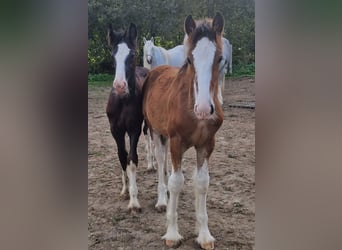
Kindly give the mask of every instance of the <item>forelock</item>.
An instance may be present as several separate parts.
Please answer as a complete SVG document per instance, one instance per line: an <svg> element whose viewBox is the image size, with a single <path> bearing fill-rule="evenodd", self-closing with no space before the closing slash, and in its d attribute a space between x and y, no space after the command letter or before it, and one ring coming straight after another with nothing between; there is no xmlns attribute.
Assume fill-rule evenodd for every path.
<svg viewBox="0 0 342 250"><path fill-rule="evenodd" d="M128 32L126 31L117 31L119 32L115 32L115 41L113 41L112 45L115 46L119 45L119 44L123 43L127 44L128 48L131 49L135 49L134 46L135 45L131 43L127 37L126 33Z"/></svg>
<svg viewBox="0 0 342 250"><path fill-rule="evenodd" d="M212 29L211 22L207 20L203 20L205 21L200 22L196 28L191 36L192 37L192 41L195 45L201 38L205 37L209 37L207 38L211 41L215 41L216 39L216 32Z"/></svg>

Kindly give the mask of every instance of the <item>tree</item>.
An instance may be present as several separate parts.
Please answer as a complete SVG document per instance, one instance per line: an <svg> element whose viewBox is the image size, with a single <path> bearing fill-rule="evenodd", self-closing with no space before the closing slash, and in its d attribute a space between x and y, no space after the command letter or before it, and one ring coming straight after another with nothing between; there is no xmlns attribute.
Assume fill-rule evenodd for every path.
<svg viewBox="0 0 342 250"><path fill-rule="evenodd" d="M212 16L218 11L222 13L225 19L225 36L233 45L233 65L254 63L255 47L255 24L254 20L255 12L255 5L254 0L200 0L196 1L190 0L88 0L88 64L90 73L113 73L113 64L109 49L107 45L106 36L108 24L112 23L114 30L126 29L131 22L136 23L138 30L138 65L142 65L143 46L142 37L150 38L152 36L157 37L157 45L161 46L168 49L182 43L184 38L183 23L186 16L190 14L196 19Z"/></svg>

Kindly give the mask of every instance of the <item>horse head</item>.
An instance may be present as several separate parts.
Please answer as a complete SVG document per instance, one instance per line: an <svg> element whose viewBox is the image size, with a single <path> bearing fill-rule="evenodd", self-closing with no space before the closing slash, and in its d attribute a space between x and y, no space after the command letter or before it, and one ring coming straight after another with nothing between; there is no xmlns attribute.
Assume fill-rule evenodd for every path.
<svg viewBox="0 0 342 250"><path fill-rule="evenodd" d="M153 56L152 50L154 46L154 39L155 38L151 37L151 40L146 40L145 36L143 39L144 43L144 49L143 47L144 53L144 55L148 64L152 64Z"/></svg>
<svg viewBox="0 0 342 250"><path fill-rule="evenodd" d="M114 63L115 73L113 84L114 93L118 95L126 95L130 93L134 93L135 89L135 79L136 57L137 35L137 29L135 24L131 23L129 27L126 31L122 32L118 32L113 30L112 25L109 25L107 36L108 45L111 47L112 54Z"/></svg>
<svg viewBox="0 0 342 250"><path fill-rule="evenodd" d="M214 99L217 98L219 69L222 59L223 61L222 52L222 42L221 40L224 23L223 16L219 13L217 13L213 20L204 20L201 22L195 22L190 14L185 20L184 27L187 38L185 42L187 45L187 65L193 75L194 111L195 114L198 119L209 119L215 110L215 103Z"/></svg>

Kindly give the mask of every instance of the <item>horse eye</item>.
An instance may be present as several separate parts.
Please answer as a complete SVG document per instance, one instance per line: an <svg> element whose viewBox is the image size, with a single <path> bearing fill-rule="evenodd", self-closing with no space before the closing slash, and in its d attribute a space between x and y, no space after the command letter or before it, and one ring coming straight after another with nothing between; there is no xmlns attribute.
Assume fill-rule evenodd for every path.
<svg viewBox="0 0 342 250"><path fill-rule="evenodd" d="M191 64L191 61L189 57L187 59L188 64L192 65Z"/></svg>
<svg viewBox="0 0 342 250"><path fill-rule="evenodd" d="M218 60L218 64L219 63L223 60L223 56L220 56Z"/></svg>

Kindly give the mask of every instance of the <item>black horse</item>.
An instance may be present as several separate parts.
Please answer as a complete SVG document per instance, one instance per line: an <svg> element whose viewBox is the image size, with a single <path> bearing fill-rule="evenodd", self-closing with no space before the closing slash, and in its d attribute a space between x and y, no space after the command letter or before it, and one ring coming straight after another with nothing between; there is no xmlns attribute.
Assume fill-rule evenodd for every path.
<svg viewBox="0 0 342 250"><path fill-rule="evenodd" d="M128 209L140 211L140 205L137 198L138 192L136 182L136 170L138 163L137 146L141 130L143 120L142 107L142 88L143 82L149 71L142 67L136 67L137 28L132 22L127 31L121 32L117 32L113 30L111 25L109 25L107 37L108 43L112 50L112 55L114 60L115 76L109 97L106 110L109 121L112 134L116 142L118 150L118 155L122 169L122 176L123 188L120 195L126 197L129 190L130 199ZM129 153L127 154L125 142L125 133L129 134L130 148ZM127 186L127 176L129 181L129 189Z"/></svg>

